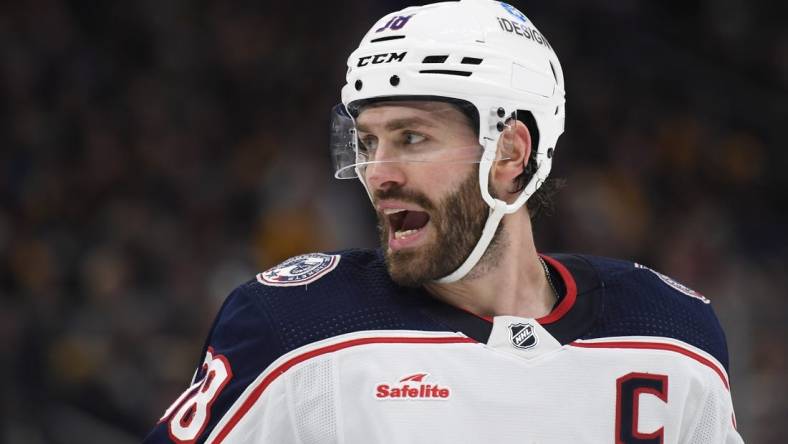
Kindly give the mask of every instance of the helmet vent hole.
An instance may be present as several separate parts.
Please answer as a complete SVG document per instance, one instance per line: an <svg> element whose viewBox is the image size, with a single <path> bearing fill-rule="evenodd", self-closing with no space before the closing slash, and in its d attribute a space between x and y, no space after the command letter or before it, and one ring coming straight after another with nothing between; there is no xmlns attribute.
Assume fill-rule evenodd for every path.
<svg viewBox="0 0 788 444"><path fill-rule="evenodd" d="M401 35L398 35L394 36L389 36L377 38L370 41L370 43L374 43L379 42L392 40L401 39L405 38L407 36Z"/></svg>
<svg viewBox="0 0 788 444"><path fill-rule="evenodd" d="M553 158L554 148L548 148L547 153L547 157L549 158Z"/></svg>
<svg viewBox="0 0 788 444"><path fill-rule="evenodd" d="M395 75L392 75L390 78L390 83L392 86L396 86L400 83L400 79L399 76Z"/></svg>
<svg viewBox="0 0 788 444"><path fill-rule="evenodd" d="M555 110L554 114L557 115L558 115L559 111L560 106L559 108L558 105L555 109Z"/></svg>
<svg viewBox="0 0 788 444"><path fill-rule="evenodd" d="M483 59L479 58L469 57L464 57L461 61L462 64L467 64L478 65L482 63Z"/></svg>
<svg viewBox="0 0 788 444"><path fill-rule="evenodd" d="M363 86L363 82L360 80L356 80L354 86L357 91L359 91L361 90Z"/></svg>
<svg viewBox="0 0 788 444"><path fill-rule="evenodd" d="M419 73L424 74L439 74L452 75L468 77L471 76L472 72L467 71L445 70L420 70Z"/></svg>
<svg viewBox="0 0 788 444"><path fill-rule="evenodd" d="M556 82L557 84L558 82L556 71L552 61L549 62L552 73Z"/></svg>
<svg viewBox="0 0 788 444"><path fill-rule="evenodd" d="M422 63L443 63L448 59L448 55L431 55L424 58Z"/></svg>

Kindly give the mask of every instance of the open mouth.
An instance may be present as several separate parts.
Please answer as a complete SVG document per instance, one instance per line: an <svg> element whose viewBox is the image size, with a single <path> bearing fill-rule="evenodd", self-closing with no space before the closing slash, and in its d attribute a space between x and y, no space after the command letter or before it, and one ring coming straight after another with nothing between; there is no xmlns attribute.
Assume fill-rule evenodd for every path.
<svg viewBox="0 0 788 444"><path fill-rule="evenodd" d="M426 226L430 219L429 214L425 212L401 209L385 209L384 213L388 219L393 239L399 240L414 236Z"/></svg>

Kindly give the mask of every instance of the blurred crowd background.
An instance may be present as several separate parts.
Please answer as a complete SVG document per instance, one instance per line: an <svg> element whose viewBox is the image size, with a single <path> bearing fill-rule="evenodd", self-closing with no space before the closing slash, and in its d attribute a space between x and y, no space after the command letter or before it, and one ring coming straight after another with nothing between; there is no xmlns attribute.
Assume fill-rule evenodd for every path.
<svg viewBox="0 0 788 444"><path fill-rule="evenodd" d="M197 0L105 2L32 0L0 3L0 376L0 443L138 443L189 381L210 323L224 297L235 286L286 257L304 252L376 245L374 215L359 184L332 180L327 151L328 111L339 99L347 56L379 15L407 5L402 1L285 2ZM536 220L537 244L542 251L573 251L632 259L663 272L707 295L726 329L730 349L732 386L740 431L749 443L785 443L781 426L788 415L786 228L786 160L784 132L788 123L788 32L776 2L736 0L644 1L585 0L513 1L539 27L559 53L567 81L567 125L557 149L554 171L569 184L557 197L557 210Z"/></svg>

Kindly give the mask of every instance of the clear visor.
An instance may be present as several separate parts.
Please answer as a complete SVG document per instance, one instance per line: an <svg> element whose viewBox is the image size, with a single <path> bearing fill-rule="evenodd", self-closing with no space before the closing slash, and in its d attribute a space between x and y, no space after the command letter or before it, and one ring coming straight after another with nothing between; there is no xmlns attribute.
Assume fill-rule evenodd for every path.
<svg viewBox="0 0 788 444"><path fill-rule="evenodd" d="M349 114L343 104L336 105L331 111L331 132L330 149L335 178L342 179L363 178L367 169L372 165L390 163L417 165L428 165L438 163L479 163L484 155L484 148L478 135L478 119L475 109L463 109L463 105L433 101L403 102L378 103L361 109L355 121ZM490 122L492 136L500 135L495 152L487 154L490 160L502 160L510 158L514 141L514 121L517 116L513 114L500 118L496 115ZM492 137L484 137L483 141L489 144L495 142Z"/></svg>

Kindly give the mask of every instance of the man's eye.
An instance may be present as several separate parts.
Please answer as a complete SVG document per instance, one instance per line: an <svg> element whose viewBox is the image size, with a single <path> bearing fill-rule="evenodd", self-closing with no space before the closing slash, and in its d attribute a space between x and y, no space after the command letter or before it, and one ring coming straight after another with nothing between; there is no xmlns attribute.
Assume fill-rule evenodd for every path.
<svg viewBox="0 0 788 444"><path fill-rule="evenodd" d="M413 133L405 133L404 135L405 143L410 144L414 144L419 143L427 139L423 136L419 134Z"/></svg>
<svg viewBox="0 0 788 444"><path fill-rule="evenodd" d="M365 152L373 150L377 148L377 138L369 136L365 137L359 138L359 150Z"/></svg>

